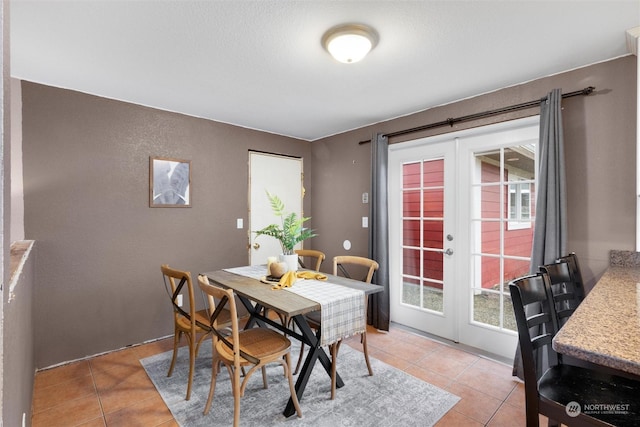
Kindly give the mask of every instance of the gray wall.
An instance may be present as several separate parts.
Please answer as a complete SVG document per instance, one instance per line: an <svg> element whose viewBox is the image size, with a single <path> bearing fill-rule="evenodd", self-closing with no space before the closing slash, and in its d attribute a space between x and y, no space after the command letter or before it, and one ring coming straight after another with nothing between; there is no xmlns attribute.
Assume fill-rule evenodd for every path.
<svg viewBox="0 0 640 427"><path fill-rule="evenodd" d="M4 390L3 401L2 424L6 426L21 426L23 414L26 414L26 425L31 425L31 408L34 380L34 373L36 369L34 354L34 334L35 326L33 318L34 266L36 262L35 249L31 249L30 256L25 257L25 250L31 246L34 242L17 242L16 245L22 248L17 251L11 250L11 271L17 273L11 277L11 285L5 288L6 301L3 308L6 327L3 332L4 357L2 362L3 368L3 384ZM10 293L10 287L15 290Z"/></svg>
<svg viewBox="0 0 640 427"><path fill-rule="evenodd" d="M361 227L361 217L368 216L369 206L361 203L362 192L369 192L370 147L357 142L370 139L373 132L388 132L540 98L557 86L567 92L594 85L597 94L563 100L569 195L569 249L579 254L590 286L606 269L609 249L635 250L636 57L625 57L491 93L310 143L31 83L23 82L23 141L26 238L37 240L38 260L35 270L35 324L48 326L35 330L36 366L43 367L171 334L170 310L163 294L159 265L164 262L196 272L247 263L246 230L235 230L235 219L247 216L247 149L255 149L305 157L305 185L308 196L304 207L319 235L310 241L310 247L325 251L328 259L343 252L342 241L352 240L351 254L367 255L368 230ZM193 209L148 209L148 156L160 155L193 160ZM413 137L431 135L538 113L534 110L422 133ZM330 262L324 262L323 271L330 271Z"/></svg>
<svg viewBox="0 0 640 427"><path fill-rule="evenodd" d="M608 266L608 256L611 249L635 250L636 98L636 56L629 56L530 82L428 110L412 115L313 142L313 177L314 190L312 194L314 225L321 233L313 241L314 248L326 251L327 259L343 253L342 242L346 237L352 241L353 247L350 253L367 256L368 235L366 229L361 228L361 216L368 216L368 206L361 203L361 193L369 191L370 159L370 144L360 145L359 141L371 139L374 132L387 133L524 102L539 99L555 88L560 88L566 93L594 85L597 92L587 97L576 97L562 100L567 170L569 233L568 249L577 253L581 261L588 287L592 286ZM431 130L392 140L391 143L449 132L539 113L538 108ZM329 271L330 265L325 262L322 270Z"/></svg>
<svg viewBox="0 0 640 427"><path fill-rule="evenodd" d="M23 82L23 136L25 235L37 242L38 260L36 267L35 324L44 326L35 330L36 366L40 368L168 335L173 332L171 309L164 290L159 266L163 263L195 273L248 263L247 230L236 229L236 218L244 218L247 225L248 149L310 157L311 144L302 141L27 82ZM192 208L148 208L149 156L164 156L192 160ZM305 166L305 187L311 189L310 161ZM310 200L306 198L304 212L311 212Z"/></svg>

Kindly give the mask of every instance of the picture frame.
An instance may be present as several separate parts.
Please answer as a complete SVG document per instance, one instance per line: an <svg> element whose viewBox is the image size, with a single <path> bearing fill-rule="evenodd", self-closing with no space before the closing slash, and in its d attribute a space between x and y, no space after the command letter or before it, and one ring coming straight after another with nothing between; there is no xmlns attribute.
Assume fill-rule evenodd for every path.
<svg viewBox="0 0 640 427"><path fill-rule="evenodd" d="M149 189L149 207L191 207L191 161L187 160L165 157L150 156Z"/></svg>

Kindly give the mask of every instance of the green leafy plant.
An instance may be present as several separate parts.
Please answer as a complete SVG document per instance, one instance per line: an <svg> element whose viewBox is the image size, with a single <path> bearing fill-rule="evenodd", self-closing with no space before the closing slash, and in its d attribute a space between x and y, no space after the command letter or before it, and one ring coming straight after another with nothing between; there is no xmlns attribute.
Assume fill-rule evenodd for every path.
<svg viewBox="0 0 640 427"><path fill-rule="evenodd" d="M267 196L270 202L273 213L281 219L281 224L271 224L255 232L257 237L263 235L274 237L280 242L284 255L290 255L294 254L294 247L299 243L316 235L312 229L306 228L302 225L311 217L298 217L295 212L285 213L285 206L278 196L270 194L267 190Z"/></svg>

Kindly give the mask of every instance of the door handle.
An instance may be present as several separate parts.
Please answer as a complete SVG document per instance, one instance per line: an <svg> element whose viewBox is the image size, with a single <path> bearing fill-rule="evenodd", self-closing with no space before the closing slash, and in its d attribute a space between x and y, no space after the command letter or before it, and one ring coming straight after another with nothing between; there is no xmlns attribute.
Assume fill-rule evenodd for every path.
<svg viewBox="0 0 640 427"><path fill-rule="evenodd" d="M260 244L256 242L253 245L253 249L257 250L258 249L260 248Z"/></svg>
<svg viewBox="0 0 640 427"><path fill-rule="evenodd" d="M445 254L450 256L451 255L455 252L450 248L448 248L447 250L446 248Z"/></svg>

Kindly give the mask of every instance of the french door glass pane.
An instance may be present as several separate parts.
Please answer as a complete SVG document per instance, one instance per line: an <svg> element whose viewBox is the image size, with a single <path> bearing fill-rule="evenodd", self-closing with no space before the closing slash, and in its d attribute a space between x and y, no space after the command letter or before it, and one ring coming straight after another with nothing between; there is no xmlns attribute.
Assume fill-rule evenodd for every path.
<svg viewBox="0 0 640 427"><path fill-rule="evenodd" d="M444 159L434 159L403 164L402 190L403 254L402 266L403 282L402 302L423 309L441 311L443 306L443 234L444 212Z"/></svg>
<svg viewBox="0 0 640 427"><path fill-rule="evenodd" d="M438 189L428 189L423 191L424 208L423 213L423 217L436 218L442 218L444 213L444 188Z"/></svg>
<svg viewBox="0 0 640 427"><path fill-rule="evenodd" d="M423 284L422 308L439 312L443 312L443 286L442 282L437 282L425 280Z"/></svg>
<svg viewBox="0 0 640 427"><path fill-rule="evenodd" d="M421 251L418 249L412 249L404 248L403 251L403 267L402 271L404 276L421 277L420 254Z"/></svg>
<svg viewBox="0 0 640 427"><path fill-rule="evenodd" d="M500 255L500 229L503 225L503 222L493 221L483 221L474 223L481 226L480 242L481 246L480 251L484 254L491 254Z"/></svg>
<svg viewBox="0 0 640 427"><path fill-rule="evenodd" d="M444 256L442 252L424 251L423 254L424 275L423 276L427 279L431 279L441 281L443 280L443 264Z"/></svg>
<svg viewBox="0 0 640 427"><path fill-rule="evenodd" d="M419 247L421 238L420 231L421 224L422 222L418 219L405 219L402 221L403 227L403 239L402 243L404 247L405 246Z"/></svg>
<svg viewBox="0 0 640 427"><path fill-rule="evenodd" d="M425 188L437 186L438 187L444 187L444 159L436 159L432 160L424 161L423 184Z"/></svg>
<svg viewBox="0 0 640 427"><path fill-rule="evenodd" d="M504 261L503 275L504 279L503 280L505 292L509 293L508 286L508 282L523 276L529 273L530 267L530 260L525 260L505 258Z"/></svg>
<svg viewBox="0 0 640 427"><path fill-rule="evenodd" d="M414 188L420 188L421 178L421 162L416 162L412 163L407 163L402 166L403 171L402 182L403 189Z"/></svg>
<svg viewBox="0 0 640 427"><path fill-rule="evenodd" d="M429 248L443 249L443 220L423 220L423 235L424 247Z"/></svg>
<svg viewBox="0 0 640 427"><path fill-rule="evenodd" d="M515 330L512 307L508 287L508 282L529 272L529 259L532 249L535 190L535 144L524 144L474 153L475 170L473 174L471 218L473 218L472 249L472 281L469 288L473 298L472 317L473 321L501 328Z"/></svg>
<svg viewBox="0 0 640 427"><path fill-rule="evenodd" d="M420 190L407 190L403 192L403 217L408 218L419 218L421 209L420 201L420 197L421 193Z"/></svg>

